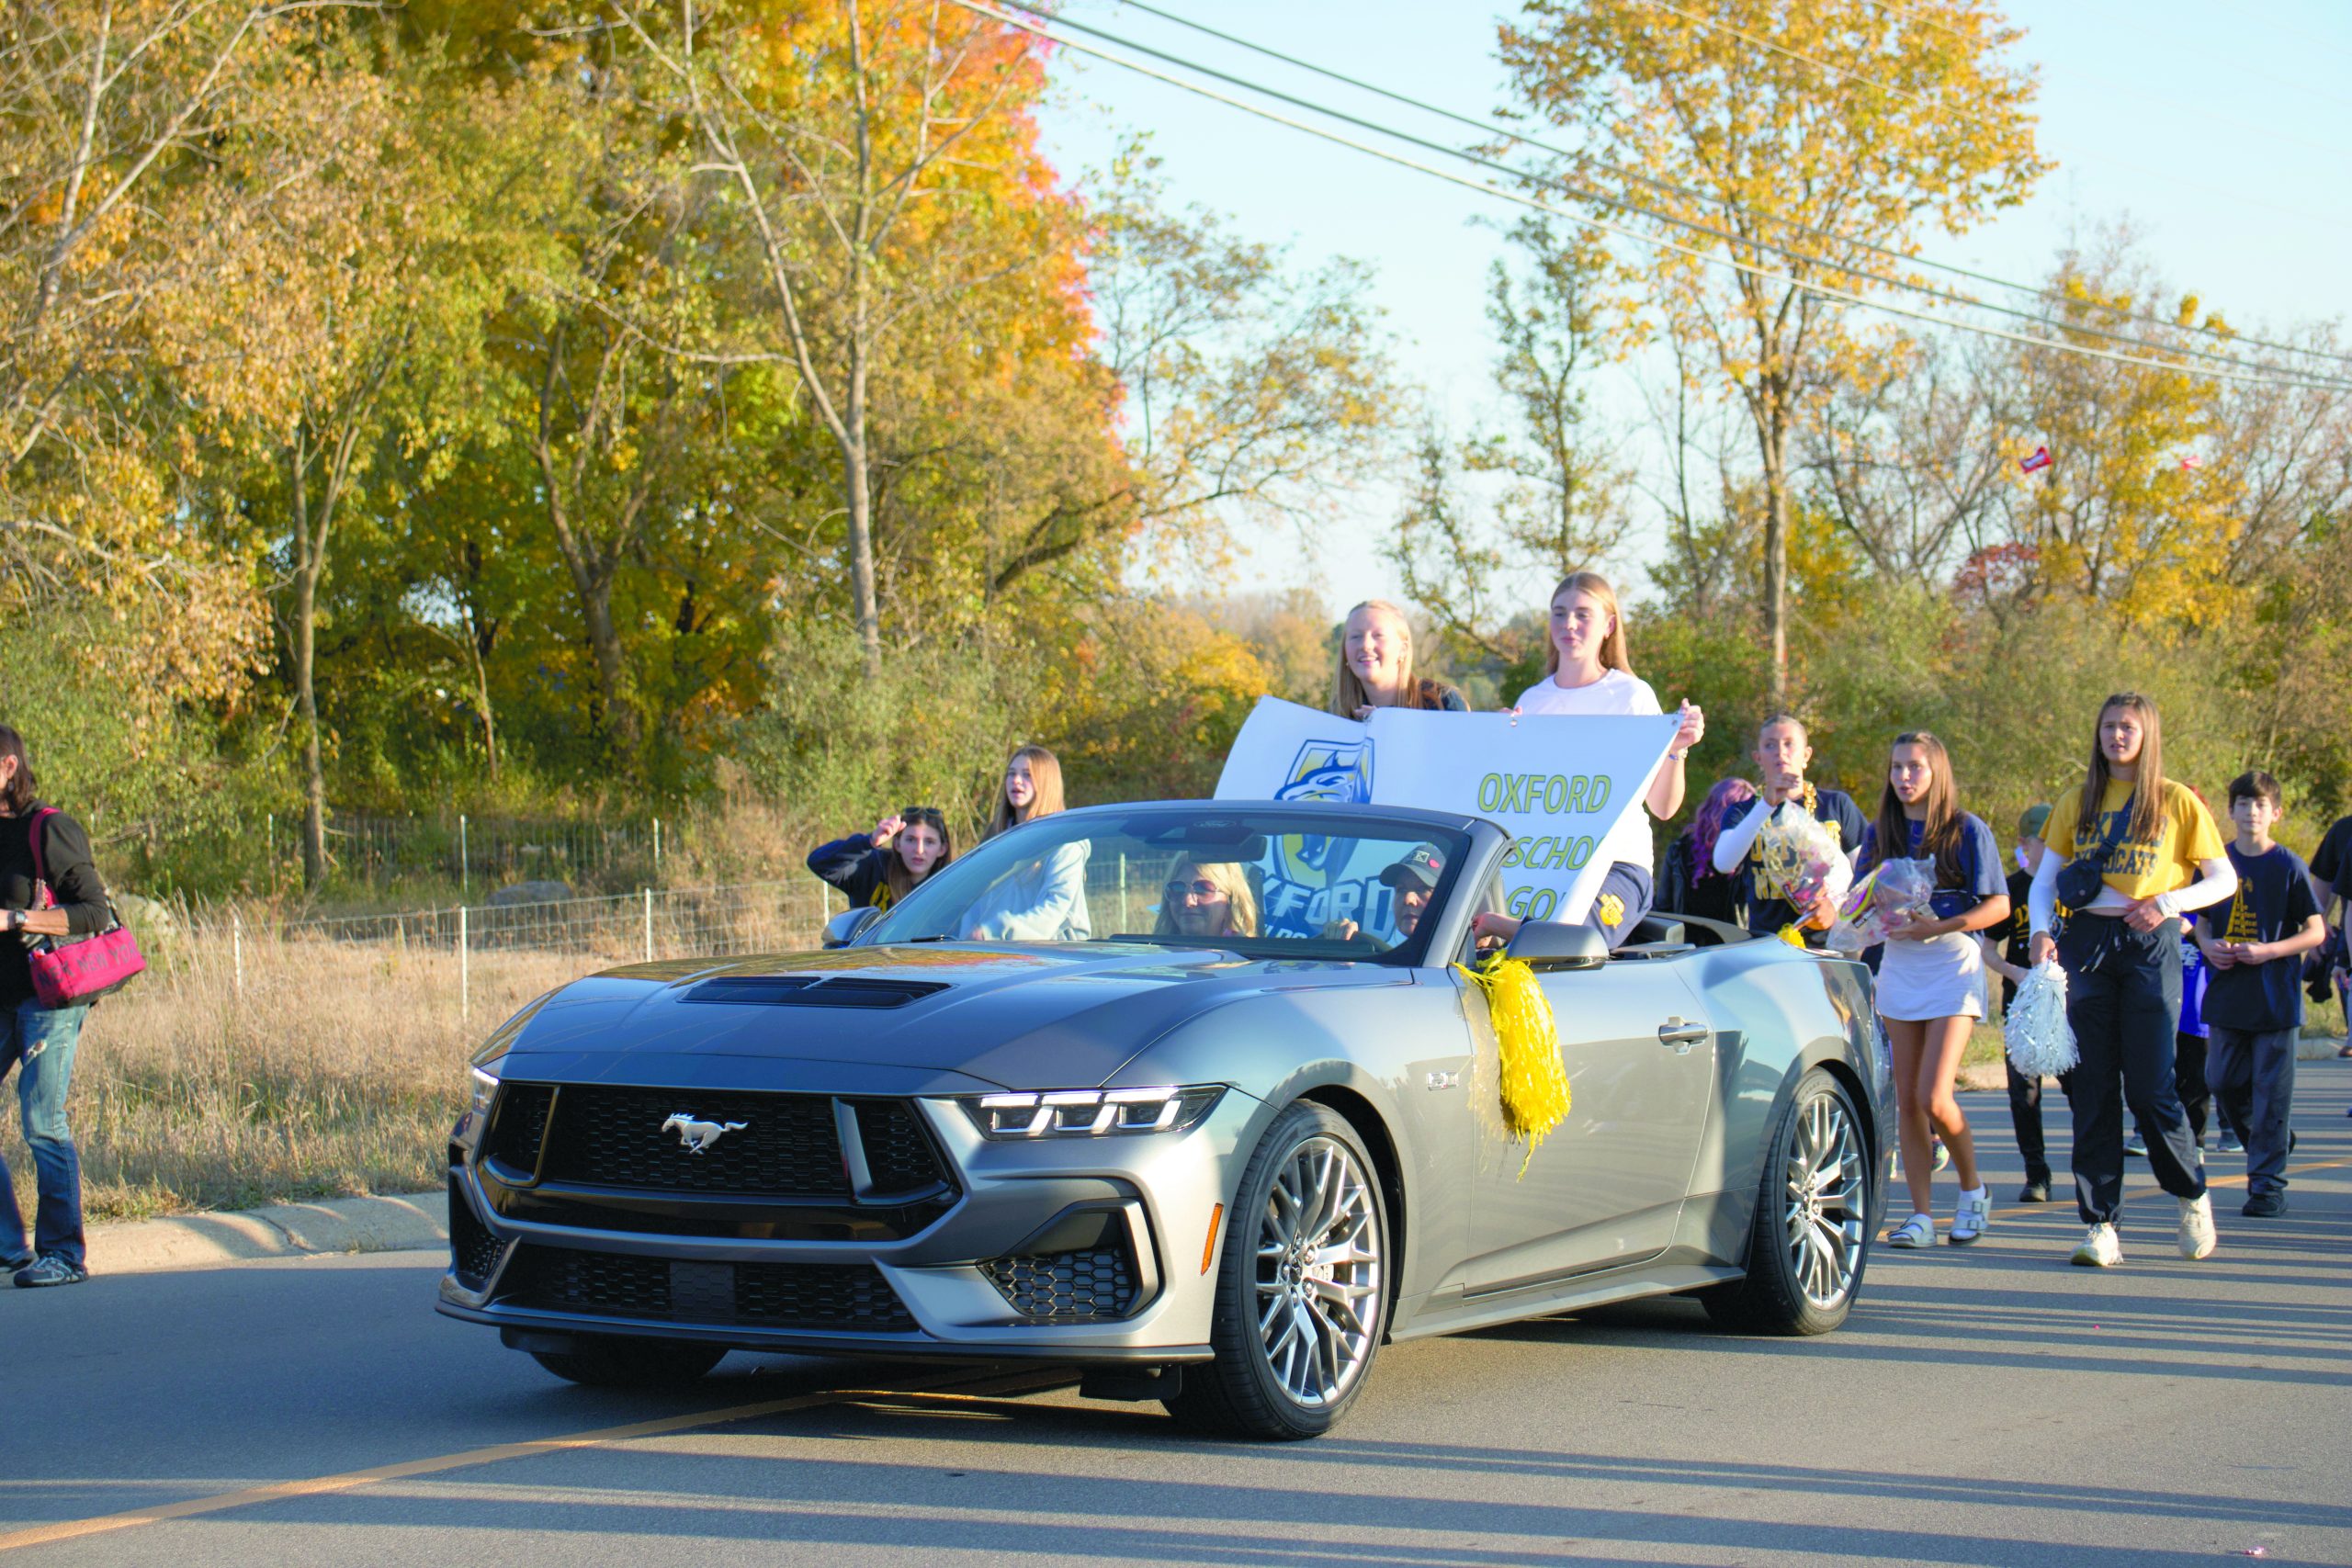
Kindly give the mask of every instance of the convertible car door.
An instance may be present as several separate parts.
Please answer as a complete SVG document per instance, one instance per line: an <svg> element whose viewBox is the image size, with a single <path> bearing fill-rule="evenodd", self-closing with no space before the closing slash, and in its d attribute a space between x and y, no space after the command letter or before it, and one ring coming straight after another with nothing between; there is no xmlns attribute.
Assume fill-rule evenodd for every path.
<svg viewBox="0 0 2352 1568"><path fill-rule="evenodd" d="M1467 1284L1476 1293L1639 1260L1667 1247L1689 1183L1715 1090L1715 1043L1698 997L1683 979L1688 965L1670 958L1615 959L1599 969L1551 972L1540 980L1553 1005L1573 1099L1569 1113L1521 1166L1526 1145L1481 1127L1475 1186L1478 1251ZM1478 1096L1487 1102L1498 1099L1497 1044L1479 999L1472 998Z"/></svg>

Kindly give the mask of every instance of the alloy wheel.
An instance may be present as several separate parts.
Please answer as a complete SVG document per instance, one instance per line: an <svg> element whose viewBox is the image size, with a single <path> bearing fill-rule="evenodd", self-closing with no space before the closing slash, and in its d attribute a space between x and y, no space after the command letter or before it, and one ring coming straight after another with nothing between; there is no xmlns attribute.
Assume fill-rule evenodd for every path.
<svg viewBox="0 0 2352 1568"><path fill-rule="evenodd" d="M1385 1258L1377 1209L1368 1174L1350 1149L1329 1136L1306 1138L1285 1157L1261 1217L1256 1247L1256 1285L1261 1349L1275 1380L1293 1402L1311 1409L1338 1402L1354 1382L1374 1352Z"/></svg>
<svg viewBox="0 0 2352 1568"><path fill-rule="evenodd" d="M1827 1311L1839 1305L1854 1289L1865 1234L1866 1168L1855 1122L1840 1099L1823 1093L1804 1105L1789 1150L1785 1198L1785 1243L1792 1277L1815 1308Z"/></svg>

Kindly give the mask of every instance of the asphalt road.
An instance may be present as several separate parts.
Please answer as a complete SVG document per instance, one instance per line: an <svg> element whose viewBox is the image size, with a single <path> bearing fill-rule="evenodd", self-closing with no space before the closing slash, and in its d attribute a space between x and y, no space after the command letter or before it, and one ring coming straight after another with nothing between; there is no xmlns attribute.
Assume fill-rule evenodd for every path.
<svg viewBox="0 0 2352 1568"><path fill-rule="evenodd" d="M848 1564L996 1561L1293 1565L1887 1562L1962 1564L2191 1563L2245 1554L2275 1562L2352 1562L2352 1063L2303 1064L2291 1212L2282 1222L2241 1220L2242 1162L2216 1162L2222 1251L2192 1266L2173 1250L2174 1207L2136 1173L2119 1271L2069 1269L2073 1209L2005 1206L1975 1249L1874 1255L1862 1302L1845 1330L1819 1341L1750 1340L1712 1333L1695 1306L1670 1301L1385 1350L1353 1417L1331 1438L1272 1448L1183 1438L1153 1407L1086 1403L1056 1373L733 1358L692 1393L642 1397L574 1389L429 1308L438 1260L419 1254L282 1261L97 1280L72 1290L0 1294L0 1554L30 1564L352 1563L662 1564L749 1560ZM2019 1179L2000 1100L1968 1096L2004 1200Z"/></svg>

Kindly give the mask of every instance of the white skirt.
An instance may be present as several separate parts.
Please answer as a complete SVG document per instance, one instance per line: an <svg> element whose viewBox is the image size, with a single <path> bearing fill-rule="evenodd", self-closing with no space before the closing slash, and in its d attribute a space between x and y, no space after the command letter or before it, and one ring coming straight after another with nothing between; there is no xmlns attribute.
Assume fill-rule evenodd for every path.
<svg viewBox="0 0 2352 1568"><path fill-rule="evenodd" d="M1923 1021L1952 1017L1984 1017L1982 950L1973 932L1952 932L1921 941L1891 941L1885 943L1875 987L1875 1006L1882 1018L1897 1021Z"/></svg>

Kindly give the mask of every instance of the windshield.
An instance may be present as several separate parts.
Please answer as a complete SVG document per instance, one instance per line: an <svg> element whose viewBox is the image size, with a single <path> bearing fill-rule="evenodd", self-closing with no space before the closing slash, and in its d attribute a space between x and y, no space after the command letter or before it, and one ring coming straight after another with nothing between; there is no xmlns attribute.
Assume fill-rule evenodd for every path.
<svg viewBox="0 0 2352 1568"><path fill-rule="evenodd" d="M1223 948L1252 956L1358 959L1418 964L1442 903L1450 894L1469 840L1465 832L1357 814L1204 804L1196 809L1055 815L1003 834L953 862L885 915L863 939L874 944L928 941L1144 942Z"/></svg>

